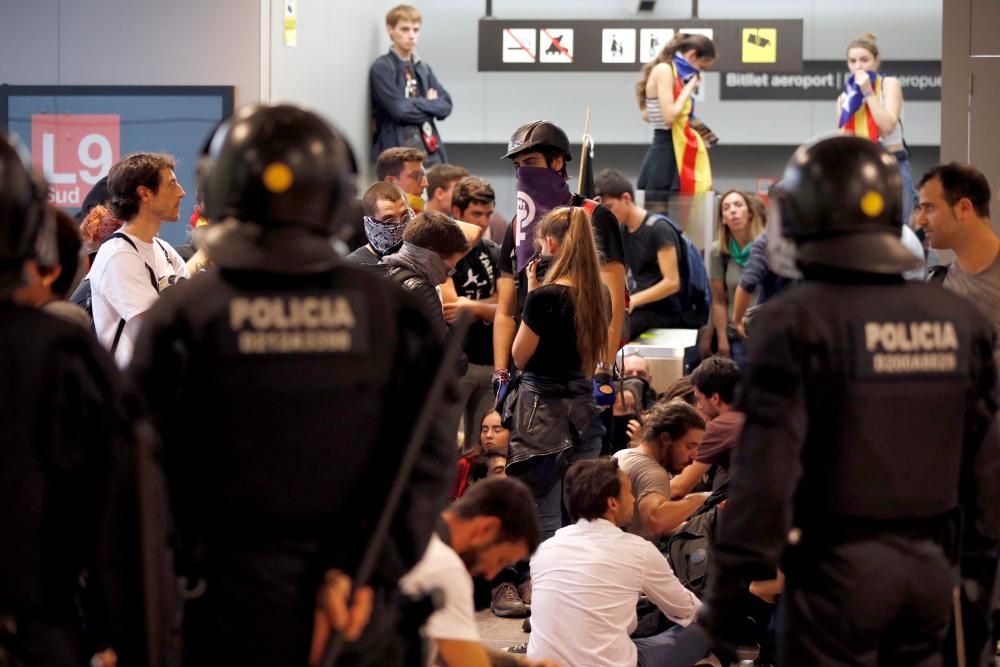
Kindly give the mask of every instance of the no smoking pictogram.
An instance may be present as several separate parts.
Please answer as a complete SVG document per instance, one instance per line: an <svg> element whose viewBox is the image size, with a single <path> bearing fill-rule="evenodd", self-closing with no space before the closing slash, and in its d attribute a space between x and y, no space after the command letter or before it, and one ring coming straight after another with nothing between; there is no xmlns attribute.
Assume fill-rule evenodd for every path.
<svg viewBox="0 0 1000 667"><path fill-rule="evenodd" d="M507 28L503 30L502 49L502 62L507 63L537 63L537 29L527 29Z"/></svg>

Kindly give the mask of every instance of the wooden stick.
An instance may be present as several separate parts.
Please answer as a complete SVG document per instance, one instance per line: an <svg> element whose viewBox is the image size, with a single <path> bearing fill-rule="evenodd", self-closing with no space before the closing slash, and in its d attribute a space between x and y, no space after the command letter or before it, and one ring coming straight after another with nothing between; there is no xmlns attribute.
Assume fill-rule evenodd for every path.
<svg viewBox="0 0 1000 667"><path fill-rule="evenodd" d="M591 107L588 105L586 109L585 124L582 140L582 146L580 160L580 164L577 183L578 187L582 184L584 165L586 160L585 155L588 150L590 139L589 131L591 112Z"/></svg>

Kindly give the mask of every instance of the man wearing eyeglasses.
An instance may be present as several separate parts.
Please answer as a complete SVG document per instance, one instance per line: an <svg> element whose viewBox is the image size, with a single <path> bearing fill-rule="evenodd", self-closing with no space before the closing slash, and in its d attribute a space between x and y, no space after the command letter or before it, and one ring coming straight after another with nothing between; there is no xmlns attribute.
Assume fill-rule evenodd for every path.
<svg viewBox="0 0 1000 667"><path fill-rule="evenodd" d="M404 195L396 185L381 181L371 186L362 197L363 220L364 230L368 243L348 255L348 259L364 265L374 265L379 263L385 255L390 255L398 250L402 244L403 234L406 224L413 218L413 213L404 200Z"/></svg>
<svg viewBox="0 0 1000 667"><path fill-rule="evenodd" d="M423 195L428 183L425 170L422 163L426 158L426 154L416 149L401 147L385 149L380 153L376 162L376 173L378 180L390 183L399 187L404 193L407 205L417 213L423 212L425 205Z"/></svg>

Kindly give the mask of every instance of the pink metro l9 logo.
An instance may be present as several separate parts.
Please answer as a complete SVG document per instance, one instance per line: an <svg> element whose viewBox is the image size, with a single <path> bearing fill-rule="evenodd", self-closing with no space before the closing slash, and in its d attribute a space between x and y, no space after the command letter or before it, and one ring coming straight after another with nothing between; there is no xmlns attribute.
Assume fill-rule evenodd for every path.
<svg viewBox="0 0 1000 667"><path fill-rule="evenodd" d="M64 207L79 207L94 184L106 175L119 158L120 148L120 117L116 114L97 115L91 114L33 114L31 119L32 137L32 161L34 166L41 169L50 187L49 202Z"/></svg>

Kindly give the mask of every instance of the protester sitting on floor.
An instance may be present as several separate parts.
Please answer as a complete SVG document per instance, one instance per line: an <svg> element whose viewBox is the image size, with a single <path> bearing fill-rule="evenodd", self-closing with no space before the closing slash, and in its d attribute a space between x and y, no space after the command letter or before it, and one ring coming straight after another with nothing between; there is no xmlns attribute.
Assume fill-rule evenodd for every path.
<svg viewBox="0 0 1000 667"><path fill-rule="evenodd" d="M678 475L693 461L705 428L705 421L695 409L682 401L675 400L665 404L659 404L646 414L639 442L629 448L618 452L614 455L621 465L623 471L629 476L636 502L635 513L627 530L651 541L658 541L659 537L672 531L700 507L708 494L692 494L679 500L670 500L671 475Z"/></svg>
<svg viewBox="0 0 1000 667"><path fill-rule="evenodd" d="M669 619L682 627L691 624L700 606L697 597L680 584L663 555L649 542L620 528L630 525L635 505L629 476L620 468L615 457L576 462L565 475L565 501L573 524L556 531L556 535L543 543L531 560L533 583L532 629L527 648L528 657L554 659L569 665L661 665L689 667L708 652L703 636L682 654L675 643L680 633L679 626L648 638L632 639L628 636L637 626L636 600L646 594Z"/></svg>

